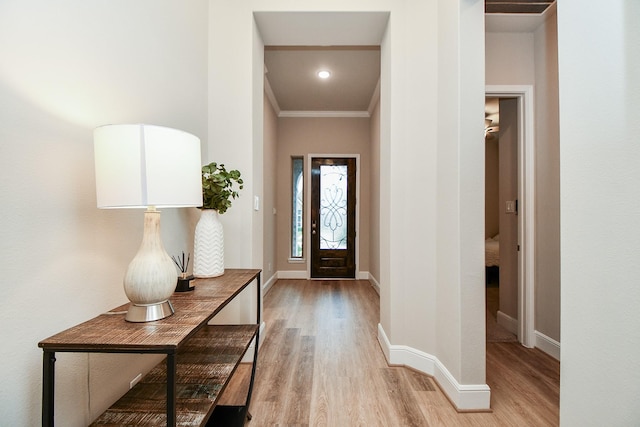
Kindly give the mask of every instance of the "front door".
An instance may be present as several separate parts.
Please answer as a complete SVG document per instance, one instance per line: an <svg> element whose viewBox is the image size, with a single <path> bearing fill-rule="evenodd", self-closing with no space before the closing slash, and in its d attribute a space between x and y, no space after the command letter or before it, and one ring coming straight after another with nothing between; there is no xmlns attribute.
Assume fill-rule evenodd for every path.
<svg viewBox="0 0 640 427"><path fill-rule="evenodd" d="M355 278L355 248L356 163L355 158L313 158L311 172L312 199L311 204L311 278Z"/></svg>

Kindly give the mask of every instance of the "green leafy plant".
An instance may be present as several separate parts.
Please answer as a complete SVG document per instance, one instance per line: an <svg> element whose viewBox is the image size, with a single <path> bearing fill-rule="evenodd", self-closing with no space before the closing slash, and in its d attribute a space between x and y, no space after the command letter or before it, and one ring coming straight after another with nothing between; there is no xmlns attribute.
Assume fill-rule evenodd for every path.
<svg viewBox="0 0 640 427"><path fill-rule="evenodd" d="M238 191L243 189L243 181L241 178L241 173L237 170L227 171L224 165L213 162L202 167L202 180L203 204L202 209L213 209L217 211L221 214L225 213L227 209L231 207L231 200L237 198L239 195ZM238 189L234 189L234 184L238 186Z"/></svg>

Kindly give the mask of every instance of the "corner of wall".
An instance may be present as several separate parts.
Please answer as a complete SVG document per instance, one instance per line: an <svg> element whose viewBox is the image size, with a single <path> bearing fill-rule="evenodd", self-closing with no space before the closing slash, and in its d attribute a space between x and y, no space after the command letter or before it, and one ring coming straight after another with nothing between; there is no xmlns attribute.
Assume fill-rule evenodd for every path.
<svg viewBox="0 0 640 427"><path fill-rule="evenodd" d="M391 344L381 324L378 324L378 340L389 365L407 366L432 376L450 401L458 411L473 412L484 412L490 410L490 387L485 384L459 384L444 364L441 363L437 357L408 346Z"/></svg>
<svg viewBox="0 0 640 427"><path fill-rule="evenodd" d="M560 342L553 339L538 331L535 331L535 347L557 360L560 361Z"/></svg>

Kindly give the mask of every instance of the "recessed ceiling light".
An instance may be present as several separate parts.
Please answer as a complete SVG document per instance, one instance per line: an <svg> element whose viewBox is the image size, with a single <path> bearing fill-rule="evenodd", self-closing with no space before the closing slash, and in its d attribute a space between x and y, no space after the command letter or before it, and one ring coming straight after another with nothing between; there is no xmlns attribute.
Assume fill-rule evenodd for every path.
<svg viewBox="0 0 640 427"><path fill-rule="evenodd" d="M317 74L319 78L324 79L330 78L331 74L329 71L325 70L319 70Z"/></svg>

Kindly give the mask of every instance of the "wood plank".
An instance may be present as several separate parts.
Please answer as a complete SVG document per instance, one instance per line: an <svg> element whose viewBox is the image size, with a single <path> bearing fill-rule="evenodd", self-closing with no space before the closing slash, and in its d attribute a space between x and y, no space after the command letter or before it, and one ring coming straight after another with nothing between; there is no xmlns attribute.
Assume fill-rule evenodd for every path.
<svg viewBox="0 0 640 427"><path fill-rule="evenodd" d="M313 380L312 374L313 372L315 348L315 341L314 337L302 336L297 350L295 356L294 361L290 368L292 374L286 391L287 397L285 403L284 412L289 415L286 420L287 424L292 425L298 425L308 423L310 409L311 391L308 386Z"/></svg>
<svg viewBox="0 0 640 427"><path fill-rule="evenodd" d="M177 363L176 379L177 399L176 405L177 425L190 426L204 425L251 342L258 329L258 325L210 325L202 328L181 347L176 357ZM163 361L154 368L132 389L90 425L95 426L120 425L166 426L166 363Z"/></svg>
<svg viewBox="0 0 640 427"><path fill-rule="evenodd" d="M391 401L399 420L398 425L407 426L414 426L416 427L429 425L419 410L416 410L418 407L417 403L411 390L403 379L403 368L397 368L391 367L381 369L381 374L385 382L387 395Z"/></svg>
<svg viewBox="0 0 640 427"><path fill-rule="evenodd" d="M218 401L218 405L235 406L241 406L246 404L251 375L252 363L241 363L237 368L229 383L224 391L220 396Z"/></svg>

